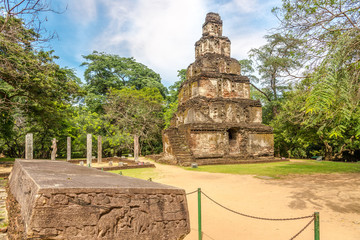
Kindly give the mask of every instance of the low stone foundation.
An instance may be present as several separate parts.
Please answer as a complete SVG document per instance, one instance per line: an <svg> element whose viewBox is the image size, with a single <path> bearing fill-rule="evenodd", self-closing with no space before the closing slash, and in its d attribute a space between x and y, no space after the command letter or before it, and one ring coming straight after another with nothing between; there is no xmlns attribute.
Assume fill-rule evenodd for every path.
<svg viewBox="0 0 360 240"><path fill-rule="evenodd" d="M9 222L8 235L9 239L122 239L133 240L137 239L152 240L158 239L174 240L183 239L190 231L189 219L186 196L184 190L165 185L105 172L60 161L34 160L16 160L14 167L10 176L9 183L7 205L9 216Z"/></svg>

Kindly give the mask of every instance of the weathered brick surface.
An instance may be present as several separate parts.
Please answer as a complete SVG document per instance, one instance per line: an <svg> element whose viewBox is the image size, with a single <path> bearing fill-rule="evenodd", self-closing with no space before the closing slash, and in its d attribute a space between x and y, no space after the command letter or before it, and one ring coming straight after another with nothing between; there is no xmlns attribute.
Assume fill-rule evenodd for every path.
<svg viewBox="0 0 360 240"><path fill-rule="evenodd" d="M183 239L190 231L186 197L184 190L156 183L122 176L64 162L40 160L17 160L15 164L9 180L9 195L7 207L9 212L9 229L8 233L9 239L134 239L158 240Z"/></svg>
<svg viewBox="0 0 360 240"><path fill-rule="evenodd" d="M162 157L158 161L172 164L187 165L194 161L199 164L232 163L257 158L262 162L264 157L273 158L274 150L272 128L262 124L262 110L260 102L250 99L250 82L248 77L241 75L241 67L238 61L230 57L231 41L226 37L222 36L222 21L219 15L215 13L208 13L203 26L203 35L195 44L195 62L189 65L186 75L186 81L182 83L179 93L179 107L171 121L170 128L163 132L163 139L164 149Z"/></svg>

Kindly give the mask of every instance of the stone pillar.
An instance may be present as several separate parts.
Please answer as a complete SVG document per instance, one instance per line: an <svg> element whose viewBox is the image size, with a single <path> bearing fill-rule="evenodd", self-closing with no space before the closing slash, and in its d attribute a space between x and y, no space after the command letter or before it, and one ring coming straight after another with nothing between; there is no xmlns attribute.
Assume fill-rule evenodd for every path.
<svg viewBox="0 0 360 240"><path fill-rule="evenodd" d="M138 162L139 152L139 137L136 133L134 136L134 158L135 162Z"/></svg>
<svg viewBox="0 0 360 240"><path fill-rule="evenodd" d="M98 142L97 151L98 151L97 162L100 163L102 162L102 138L99 134L98 138Z"/></svg>
<svg viewBox="0 0 360 240"><path fill-rule="evenodd" d="M88 167L91 166L92 160L92 136L91 134L87 134L87 165Z"/></svg>
<svg viewBox="0 0 360 240"><path fill-rule="evenodd" d="M71 160L71 137L67 137L67 161Z"/></svg>
<svg viewBox="0 0 360 240"><path fill-rule="evenodd" d="M51 160L55 161L56 159L57 146L57 142L56 138L53 138L52 140L52 144L51 148L52 148L51 156Z"/></svg>
<svg viewBox="0 0 360 240"><path fill-rule="evenodd" d="M25 146L25 159L28 160L32 160L33 158L33 135L32 133L28 133L27 135L26 133Z"/></svg>

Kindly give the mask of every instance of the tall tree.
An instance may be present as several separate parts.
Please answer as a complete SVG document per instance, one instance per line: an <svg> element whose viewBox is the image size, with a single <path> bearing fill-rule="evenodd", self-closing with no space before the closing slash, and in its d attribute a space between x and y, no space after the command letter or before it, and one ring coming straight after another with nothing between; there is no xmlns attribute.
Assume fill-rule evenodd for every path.
<svg viewBox="0 0 360 240"><path fill-rule="evenodd" d="M281 22L279 30L283 33L290 34L298 39L303 39L305 48L303 50L306 55L304 55L304 64L307 63L307 67L314 70L328 54L331 54L331 49L341 35L348 32L353 32L354 37L360 30L360 2L356 0L334 0L330 1L322 0L310 0L306 1L290 0L283 0L282 7L274 8L273 11Z"/></svg>
<svg viewBox="0 0 360 240"><path fill-rule="evenodd" d="M0 150L11 156L21 157L23 149L23 141L25 133L30 130L39 135L42 139L54 137L48 135L58 133L49 129L59 129L63 127L67 108L75 99L79 92L79 80L75 75L72 70L62 68L53 62L54 58L51 52L44 51L34 46L37 43L40 36L35 30L27 27L25 23L20 17L27 13L34 14L30 16L36 16L40 10L40 1L4 1L6 12L5 16L0 16L0 125ZM42 142L35 146L43 152L47 149L46 143Z"/></svg>
<svg viewBox="0 0 360 240"><path fill-rule="evenodd" d="M276 132L280 133L284 142L302 143L304 154L309 155L309 150L314 151L324 155L326 160L336 160L343 159L343 153L354 154L355 150L360 149L359 94L360 60L360 33L359 28L360 2L348 0L322 1L306 1L284 0L282 7L274 10L281 21L281 30L303 40L303 47L304 57L302 61L305 79L296 87L282 107L282 112L273 123ZM290 150L291 144L284 147ZM301 144L296 148L301 150Z"/></svg>
<svg viewBox="0 0 360 240"><path fill-rule="evenodd" d="M143 88L139 90L132 88L124 88L120 90L111 89L108 95L107 102L105 106L106 118L110 124L116 127L114 136L124 136L121 138L126 139L126 136L134 136L141 139L140 140L141 149L147 153L157 151L161 151L161 145L158 144L161 142L161 130L163 127L163 107L164 99L157 88ZM129 146L132 142L128 142Z"/></svg>
<svg viewBox="0 0 360 240"><path fill-rule="evenodd" d="M268 43L257 49L250 49L250 57L252 61L242 61L247 71L251 76L253 80L258 81L261 86L260 88L255 85L251 85L263 95L260 98L270 111L267 111L270 113L264 115L264 122L267 123L277 115L279 106L279 101L281 98L282 92L287 89L287 81L291 76L291 72L295 69L300 66L298 59L301 54L299 47L302 42L288 35L284 36L277 34L265 36L268 42ZM256 69L259 75L259 79L252 75L252 62L256 63Z"/></svg>
<svg viewBox="0 0 360 240"><path fill-rule="evenodd" d="M306 103L306 109L309 119L304 123L309 126L316 127L318 136L325 146L325 157L328 161L332 159L336 160L341 158L344 151L353 152L355 147L355 149L360 147L360 78L360 61L352 62L353 58L360 59L360 51L349 52L349 45L360 50L360 39L359 34L355 39L344 34L338 40L338 44L332 48L333 52L328 56L311 76L312 81L310 87L311 90Z"/></svg>
<svg viewBox="0 0 360 240"><path fill-rule="evenodd" d="M87 60L81 65L86 67L84 75L87 82L87 88L89 92L98 95L106 95L110 88L121 89L124 87L135 87L135 89L139 90L145 87L158 89L164 98L168 90L162 85L160 75L156 73L141 63L136 62L134 58L126 58L111 54L101 53L94 51L93 53L83 57Z"/></svg>

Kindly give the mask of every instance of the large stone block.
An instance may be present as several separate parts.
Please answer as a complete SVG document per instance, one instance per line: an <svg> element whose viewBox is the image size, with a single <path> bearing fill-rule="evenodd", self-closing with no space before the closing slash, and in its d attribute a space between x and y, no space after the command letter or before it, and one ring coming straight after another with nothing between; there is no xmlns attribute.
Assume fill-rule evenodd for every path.
<svg viewBox="0 0 360 240"><path fill-rule="evenodd" d="M9 215L9 226L8 233L9 239L124 239L133 240L137 239L156 240L160 239L173 240L183 239L190 231L189 219L186 196L184 190L165 185L96 170L88 167L83 167L60 161L35 160L16 160L9 181L9 197L7 203Z"/></svg>
<svg viewBox="0 0 360 240"><path fill-rule="evenodd" d="M228 146L228 141L226 137L222 131L194 131L192 132L191 133L191 140L190 144L194 157L202 158L207 157L221 157L225 154L226 148L227 144Z"/></svg>
<svg viewBox="0 0 360 240"><path fill-rule="evenodd" d="M248 151L251 154L255 156L273 156L274 152L274 139L273 134L266 134L252 133L254 134L249 134Z"/></svg>

